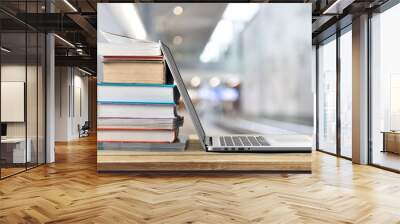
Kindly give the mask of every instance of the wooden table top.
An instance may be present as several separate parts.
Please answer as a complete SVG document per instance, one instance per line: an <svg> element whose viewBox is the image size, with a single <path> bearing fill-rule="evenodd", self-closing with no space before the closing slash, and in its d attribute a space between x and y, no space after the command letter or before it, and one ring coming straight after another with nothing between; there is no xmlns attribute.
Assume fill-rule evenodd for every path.
<svg viewBox="0 0 400 224"><path fill-rule="evenodd" d="M98 150L97 155L97 161L98 171L190 171L248 171L285 172L311 172L311 153L223 153L207 152L202 149L198 140L190 139L187 150L183 152L168 152L113 150Z"/></svg>

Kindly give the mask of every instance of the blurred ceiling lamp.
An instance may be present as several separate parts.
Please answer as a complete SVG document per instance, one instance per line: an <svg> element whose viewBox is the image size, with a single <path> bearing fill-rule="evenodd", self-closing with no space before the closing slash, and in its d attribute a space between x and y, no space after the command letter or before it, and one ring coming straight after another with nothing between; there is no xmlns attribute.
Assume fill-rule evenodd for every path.
<svg viewBox="0 0 400 224"><path fill-rule="evenodd" d="M191 80L190 82L191 86L196 88L200 86L201 82L201 81L200 77L196 76L194 76Z"/></svg>
<svg viewBox="0 0 400 224"><path fill-rule="evenodd" d="M233 25L231 21L227 20L220 20L216 26L209 40L200 57L201 62L206 63L213 61L217 61L222 53L226 51L231 43L233 39L234 32L233 31Z"/></svg>
<svg viewBox="0 0 400 224"><path fill-rule="evenodd" d="M65 39L57 34L54 34L55 37L60 40L67 45L73 48L75 48L75 45Z"/></svg>
<svg viewBox="0 0 400 224"><path fill-rule="evenodd" d="M68 0L63 0L65 4L75 12L79 12L78 11Z"/></svg>
<svg viewBox="0 0 400 224"><path fill-rule="evenodd" d="M214 88L220 85L221 83L221 82L220 78L216 77L214 77L210 79L209 82L210 86Z"/></svg>
<svg viewBox="0 0 400 224"><path fill-rule="evenodd" d="M216 61L216 60L219 56L219 51L213 42L208 42L205 47L201 55L200 56L200 61L203 63L207 63L212 61Z"/></svg>
<svg viewBox="0 0 400 224"><path fill-rule="evenodd" d="M1 49L0 47L1 51L8 53L9 53L12 51L4 47L1 47Z"/></svg>
<svg viewBox="0 0 400 224"><path fill-rule="evenodd" d="M175 36L174 36L173 40L173 44L176 45L181 45L183 42L183 37L179 35Z"/></svg>
<svg viewBox="0 0 400 224"><path fill-rule="evenodd" d="M183 7L179 6L176 6L175 8L174 6L173 13L178 16L182 14L183 12Z"/></svg>
<svg viewBox="0 0 400 224"><path fill-rule="evenodd" d="M232 42L235 35L241 31L244 26L244 24L248 22L256 15L260 8L260 4L256 3L229 3L225 10L221 19L217 24L213 32L200 57L200 61L204 63L213 62L217 61L222 54L229 48Z"/></svg>

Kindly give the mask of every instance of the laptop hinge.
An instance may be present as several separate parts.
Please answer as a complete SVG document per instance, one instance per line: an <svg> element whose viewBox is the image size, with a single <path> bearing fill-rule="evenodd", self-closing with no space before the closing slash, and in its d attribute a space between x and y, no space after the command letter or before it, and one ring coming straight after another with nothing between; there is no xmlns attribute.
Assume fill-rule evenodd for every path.
<svg viewBox="0 0 400 224"><path fill-rule="evenodd" d="M212 137L210 137L206 136L205 139L205 141L204 141L206 145L206 146L211 145L212 145Z"/></svg>

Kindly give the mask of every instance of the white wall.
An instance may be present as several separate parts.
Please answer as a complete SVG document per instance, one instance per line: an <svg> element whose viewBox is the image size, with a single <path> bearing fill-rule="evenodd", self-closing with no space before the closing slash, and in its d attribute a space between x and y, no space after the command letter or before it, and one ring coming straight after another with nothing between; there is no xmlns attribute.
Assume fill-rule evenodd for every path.
<svg viewBox="0 0 400 224"><path fill-rule="evenodd" d="M87 122L88 120L88 79L86 76L76 75L75 73L74 78L74 95L73 97L74 101L72 104L75 106L72 108L72 112L71 127L72 127L71 132L72 138L79 138L78 125L82 126L86 120Z"/></svg>
<svg viewBox="0 0 400 224"><path fill-rule="evenodd" d="M55 141L67 141L68 139L69 125L68 127L69 105L68 101L69 99L68 90L70 82L69 70L67 67L56 67L55 70Z"/></svg>
<svg viewBox="0 0 400 224"><path fill-rule="evenodd" d="M56 67L55 110L56 129L55 138L56 141L69 141L79 138L78 125L83 125L88 119L88 78L85 76L77 69L69 67Z"/></svg>
<svg viewBox="0 0 400 224"><path fill-rule="evenodd" d="M32 161L36 162L36 158L39 158L39 163L44 163L45 144L44 140L45 132L44 128L45 124L44 109L44 102L45 98L44 93L44 75L41 71L41 67L33 66L31 65L25 66L25 64L6 64L1 65L1 82L23 82L26 86L26 101L22 107L20 113L26 113L26 120L24 119L20 122L7 122L7 137L16 137L20 138L26 135L29 140L31 151ZM0 108L3 112L7 110L12 110L12 108ZM25 90L21 90L20 94L24 94ZM8 111L9 113L13 113L13 111ZM2 98L7 96L2 95Z"/></svg>
<svg viewBox="0 0 400 224"><path fill-rule="evenodd" d="M35 73L36 75L36 67L32 66L28 66L16 64L6 64L1 66L1 81L22 82L26 83L26 71L29 75ZM28 137L32 133L29 130L36 130L36 119L37 121L36 112L35 114L29 109L27 109L28 115L27 113L28 119L28 124L26 124L27 122L8 122L7 131L8 137L25 137L25 126L28 125ZM28 92L27 93L27 106L34 101L36 103L30 106L37 108L36 101L36 89L27 88ZM36 85L36 81L29 80L29 84L32 85L32 84ZM7 110L7 108L1 108L1 110Z"/></svg>

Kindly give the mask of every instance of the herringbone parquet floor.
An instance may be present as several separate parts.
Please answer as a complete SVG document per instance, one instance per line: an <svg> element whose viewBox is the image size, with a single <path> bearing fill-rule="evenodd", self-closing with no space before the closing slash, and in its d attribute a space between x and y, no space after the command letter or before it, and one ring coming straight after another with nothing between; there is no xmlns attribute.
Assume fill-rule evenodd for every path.
<svg viewBox="0 0 400 224"><path fill-rule="evenodd" d="M172 223L210 223L214 224L237 223L400 223L400 175L381 170L373 167L353 165L348 161L317 152L313 156L313 174L217 174L143 175L121 174L97 174L96 169L96 151L94 138L88 138L84 140L57 146L57 163L40 167L7 179L0 181L0 223Z"/></svg>

